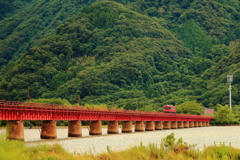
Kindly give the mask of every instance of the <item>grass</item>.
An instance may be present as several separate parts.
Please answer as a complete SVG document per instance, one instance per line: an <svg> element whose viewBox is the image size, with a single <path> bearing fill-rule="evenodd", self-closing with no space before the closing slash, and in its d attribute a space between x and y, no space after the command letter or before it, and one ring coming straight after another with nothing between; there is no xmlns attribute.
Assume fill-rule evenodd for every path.
<svg viewBox="0 0 240 160"><path fill-rule="evenodd" d="M69 153L63 149L61 145L57 144L51 145L45 145L45 144L32 147L25 147L27 146L23 143L25 142L14 140L4 140L6 139L2 138L6 136L1 136L0 139L0 159L3 160L72 160L77 159L77 157Z"/></svg>
<svg viewBox="0 0 240 160"><path fill-rule="evenodd" d="M77 159L84 160L143 160L153 160L157 159L170 160L170 159L175 160L175 159L180 160L240 160L240 149L232 147L231 145L228 146L223 143L217 145L209 146L205 147L203 151L200 151L193 145L188 144L181 139L176 139L173 133L163 138L160 144L150 144L145 146L141 143L124 151L113 151L108 145L106 149L108 152L95 155L88 153L82 155L77 153L71 154L64 150L61 145L57 144L51 145L40 145L32 147L26 147L24 142L18 141L13 141L5 140L2 135L0 138L0 159L3 160L41 160L73 160Z"/></svg>

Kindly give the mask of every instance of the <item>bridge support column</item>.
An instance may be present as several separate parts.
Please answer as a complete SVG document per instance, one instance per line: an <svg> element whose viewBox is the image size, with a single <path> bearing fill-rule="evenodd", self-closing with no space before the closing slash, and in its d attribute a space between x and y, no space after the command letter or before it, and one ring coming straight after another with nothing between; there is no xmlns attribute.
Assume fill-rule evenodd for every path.
<svg viewBox="0 0 240 160"><path fill-rule="evenodd" d="M82 128L81 121L77 121L79 120L75 121L69 121L68 124L68 137L81 137L82 135Z"/></svg>
<svg viewBox="0 0 240 160"><path fill-rule="evenodd" d="M210 127L210 122L208 120L206 123L207 128L209 125Z"/></svg>
<svg viewBox="0 0 240 160"><path fill-rule="evenodd" d="M122 121L122 133L131 133L132 131L132 121Z"/></svg>
<svg viewBox="0 0 240 160"><path fill-rule="evenodd" d="M163 129L171 129L171 121L164 121L163 125Z"/></svg>
<svg viewBox="0 0 240 160"><path fill-rule="evenodd" d="M54 120L45 120L47 121L42 121L42 127L40 137L42 139L53 139L57 138L56 125L56 121Z"/></svg>
<svg viewBox="0 0 240 160"><path fill-rule="evenodd" d="M162 130L163 129L163 125L162 121L156 121L155 124L155 130Z"/></svg>
<svg viewBox="0 0 240 160"><path fill-rule="evenodd" d="M177 129L178 127L177 121L171 121L171 129Z"/></svg>
<svg viewBox="0 0 240 160"><path fill-rule="evenodd" d="M198 121L194 121L194 127L198 127Z"/></svg>
<svg viewBox="0 0 240 160"><path fill-rule="evenodd" d="M179 121L177 122L178 124L178 128L184 128L183 121Z"/></svg>
<svg viewBox="0 0 240 160"><path fill-rule="evenodd" d="M24 125L23 121L11 120L9 121L7 121L6 128L6 139L13 140L19 140L24 141Z"/></svg>
<svg viewBox="0 0 240 160"><path fill-rule="evenodd" d="M108 121L108 129L107 133L110 134L118 134L118 121Z"/></svg>
<svg viewBox="0 0 240 160"><path fill-rule="evenodd" d="M189 127L192 128L194 127L194 121L189 121Z"/></svg>
<svg viewBox="0 0 240 160"><path fill-rule="evenodd" d="M154 131L155 127L154 121L146 121L146 126L145 131Z"/></svg>
<svg viewBox="0 0 240 160"><path fill-rule="evenodd" d="M102 133L102 121L98 120L99 121L91 121L90 124L90 128L89 135L101 135Z"/></svg>
<svg viewBox="0 0 240 160"><path fill-rule="evenodd" d="M144 121L136 121L135 128L135 132L143 132L144 130Z"/></svg>
<svg viewBox="0 0 240 160"><path fill-rule="evenodd" d="M184 121L184 128L189 128L189 121Z"/></svg>
<svg viewBox="0 0 240 160"><path fill-rule="evenodd" d="M198 127L202 127L202 121L198 121Z"/></svg>
<svg viewBox="0 0 240 160"><path fill-rule="evenodd" d="M202 123L202 127L206 127L206 122L204 120Z"/></svg>

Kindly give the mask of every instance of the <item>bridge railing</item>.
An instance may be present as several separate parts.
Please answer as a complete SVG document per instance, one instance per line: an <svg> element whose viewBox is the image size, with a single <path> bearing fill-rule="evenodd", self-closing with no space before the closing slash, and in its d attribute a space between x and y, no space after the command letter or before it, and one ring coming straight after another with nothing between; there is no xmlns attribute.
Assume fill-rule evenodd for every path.
<svg viewBox="0 0 240 160"><path fill-rule="evenodd" d="M154 115L159 116L178 117L183 117L183 116L187 118L189 117L194 118L192 117L201 118L205 118L209 116L195 115L177 114L171 113L153 112L144 111L132 110L113 109L107 108L100 108L92 107L78 106L68 105L54 104L36 103L32 102L28 102L10 101L0 100L0 108L4 107L7 108L18 108L16 109L23 108L32 108L32 109L36 108L53 109L55 110L59 109L80 111L87 112L94 112L109 113L113 113L118 114L116 113L123 114L132 114L145 115L149 115L153 116Z"/></svg>

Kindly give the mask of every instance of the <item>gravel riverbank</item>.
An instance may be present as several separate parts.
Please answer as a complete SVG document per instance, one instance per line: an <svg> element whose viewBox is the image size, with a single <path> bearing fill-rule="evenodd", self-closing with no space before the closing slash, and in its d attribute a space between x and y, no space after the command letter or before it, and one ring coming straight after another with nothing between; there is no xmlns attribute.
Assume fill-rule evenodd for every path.
<svg viewBox="0 0 240 160"><path fill-rule="evenodd" d="M67 138L68 130L66 129L57 129L57 134L58 140L40 140L40 133L38 129L24 129L25 139L28 145L42 144L44 143L49 144L58 143L62 145L66 150L72 153L83 153L90 152L95 154L107 151L107 146L116 151L128 149L130 147L135 145L139 145L141 141L145 145L152 143L156 143L160 145L161 139L174 132L176 138L182 137L184 141L190 144L196 144L196 148L203 149L205 144L206 146L213 145L215 141L217 145L218 144L223 141L226 145L230 144L235 147L240 148L240 139L239 141L240 133L240 126L215 126L211 127L200 127L196 128L176 129L156 131L141 132L125 134L107 135L107 129L103 128L103 136L89 136L87 127L82 129L83 137L79 138ZM0 130L0 133L4 133L6 130Z"/></svg>

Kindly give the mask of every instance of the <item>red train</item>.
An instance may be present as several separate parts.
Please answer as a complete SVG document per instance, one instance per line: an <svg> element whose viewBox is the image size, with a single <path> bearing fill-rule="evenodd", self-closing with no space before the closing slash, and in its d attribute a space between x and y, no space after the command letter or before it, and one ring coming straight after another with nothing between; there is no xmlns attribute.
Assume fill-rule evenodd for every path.
<svg viewBox="0 0 240 160"><path fill-rule="evenodd" d="M164 113L176 113L176 107L172 105L167 105L163 106L164 110L163 109Z"/></svg>

